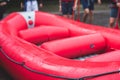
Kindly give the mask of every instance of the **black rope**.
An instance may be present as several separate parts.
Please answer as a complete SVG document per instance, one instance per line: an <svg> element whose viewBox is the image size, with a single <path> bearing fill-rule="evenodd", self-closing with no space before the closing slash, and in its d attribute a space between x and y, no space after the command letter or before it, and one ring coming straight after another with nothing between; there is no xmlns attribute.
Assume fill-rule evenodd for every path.
<svg viewBox="0 0 120 80"><path fill-rule="evenodd" d="M102 76L111 74L115 74L120 72L120 70L115 70L117 71L113 71L104 73L94 75L82 77L81 80L88 79L89 78L93 78Z"/></svg>
<svg viewBox="0 0 120 80"><path fill-rule="evenodd" d="M9 60L14 63L22 66L26 69L32 72L34 72L38 74L42 74L48 76L56 78L66 79L71 80L78 80L74 78L69 78L62 76L58 76L50 74L49 74L42 72L34 70L30 68L25 65L25 62L20 62L16 61L11 58L0 48L1 53Z"/></svg>
<svg viewBox="0 0 120 80"><path fill-rule="evenodd" d="M20 65L24 65L26 63L22 62L18 62L9 57L4 51L0 48L1 53L9 60L12 62L14 62L16 64Z"/></svg>
<svg viewBox="0 0 120 80"><path fill-rule="evenodd" d="M58 78L70 80L85 80L85 79L98 77L111 74L119 73L120 71L120 70L113 71L99 74L87 76L79 78L69 78L62 76L60 76L49 74L42 72L34 70L30 68L25 65L25 62L18 62L9 57L2 49L0 46L0 50L3 55L9 60L12 62L14 62L14 63L22 66L26 69L30 71L35 73L44 75L56 78Z"/></svg>

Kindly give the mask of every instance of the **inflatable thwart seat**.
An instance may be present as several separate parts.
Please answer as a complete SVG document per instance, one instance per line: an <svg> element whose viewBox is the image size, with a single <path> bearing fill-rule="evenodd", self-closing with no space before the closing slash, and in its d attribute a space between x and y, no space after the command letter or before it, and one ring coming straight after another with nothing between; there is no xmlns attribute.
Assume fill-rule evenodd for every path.
<svg viewBox="0 0 120 80"><path fill-rule="evenodd" d="M92 35L80 36L74 37L65 39L59 40L48 42L43 43L41 46L43 48L49 51L51 51L61 56L69 58L73 58L81 56L86 55L93 53L101 52L105 50L106 47L105 40L102 35L98 34L90 34ZM99 37L99 41L98 39Z"/></svg>
<svg viewBox="0 0 120 80"><path fill-rule="evenodd" d="M120 64L119 59L120 59L119 55L120 51L118 46L120 45L117 41L120 39L119 34L120 36L120 32L116 30L104 28L102 28L98 26L89 25L74 21L65 19L61 17L42 12L33 12L29 13L23 12L20 13L16 12L11 14L1 21L0 26L0 56L1 66L3 66L15 80L85 80L83 79L92 80L119 80L120 76L119 72ZM85 55L91 54L94 53L105 53L94 57L86 59L85 61L81 61L69 59L67 58L73 58ZM114 51L107 52L106 50L112 49L113 47ZM34 45L36 44L40 46L38 46ZM26 28L29 27L29 29Z"/></svg>
<svg viewBox="0 0 120 80"><path fill-rule="evenodd" d="M36 44L43 43L41 46L39 46L45 49L53 52L61 56L68 57L66 56L71 56L67 58L74 58L80 56L85 53L85 56L88 52L88 54L97 52L104 51L105 47L106 47L105 40L102 35L98 33L96 34L92 34L84 36L80 37L82 36L70 37L71 36L68 29L66 28L57 27L47 26L39 26L41 27L36 27L31 29L23 30L22 29L19 33L19 37L20 37L25 40L29 42L35 43ZM75 53L79 55L77 55L75 57ZM56 41L51 41L51 40L55 40ZM99 41L98 39L99 37ZM46 42L44 43L42 42ZM57 40L58 39L60 40ZM48 41L50 42L47 42Z"/></svg>
<svg viewBox="0 0 120 80"><path fill-rule="evenodd" d="M51 41L52 40L65 38L70 36L69 30L66 28L50 26L41 26L39 27L40 26L30 29L21 30L19 33L19 37L20 37L25 40L32 43L39 44L47 41Z"/></svg>

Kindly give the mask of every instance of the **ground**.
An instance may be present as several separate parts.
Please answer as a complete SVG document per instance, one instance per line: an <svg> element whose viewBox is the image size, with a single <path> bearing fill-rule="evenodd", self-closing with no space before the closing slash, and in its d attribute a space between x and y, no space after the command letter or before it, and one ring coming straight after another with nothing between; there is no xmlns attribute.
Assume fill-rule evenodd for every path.
<svg viewBox="0 0 120 80"><path fill-rule="evenodd" d="M93 24L97 25L104 26L108 27L109 23L109 19L110 13L109 12L111 11L99 11L95 13L94 18L94 23Z"/></svg>
<svg viewBox="0 0 120 80"><path fill-rule="evenodd" d="M109 18L110 14L109 16L110 12L109 14L110 11L109 10L105 11L101 10L103 11L95 11L94 14L94 19L92 24L95 25L99 25L104 27L108 27L109 23ZM83 12L81 12L80 15L80 20L82 18Z"/></svg>

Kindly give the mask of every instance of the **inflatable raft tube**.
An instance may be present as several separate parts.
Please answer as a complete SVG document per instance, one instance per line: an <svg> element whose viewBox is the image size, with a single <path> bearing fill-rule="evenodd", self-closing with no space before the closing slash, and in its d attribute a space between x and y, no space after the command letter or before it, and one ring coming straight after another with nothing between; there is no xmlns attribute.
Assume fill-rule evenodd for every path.
<svg viewBox="0 0 120 80"><path fill-rule="evenodd" d="M83 79L92 80L119 80L120 76L119 75L120 61L119 63L118 57L116 60L100 61L99 62L95 61L82 61L67 59L69 58L83 55L92 53L103 50L104 51L109 48L109 49L114 48L116 51L116 53L119 53L118 46L117 48L115 44L113 47L112 44L113 44L109 37L113 36L117 37L114 39L116 45L117 41L120 37L119 38L120 33L116 30L110 30L106 28L103 28L104 31L100 31L102 30L98 26L89 28L87 29L85 24L82 24L82 27L80 27L80 22L77 26L76 22L62 18L58 16L49 14L47 13L39 12L32 12L32 14L34 13L35 15L33 22L31 27L31 17L30 20L30 25L29 24L29 18L27 22L26 18L23 15L28 13L17 13L19 12L11 14L1 21L0 26L0 57L1 65L12 75L15 80L85 80ZM35 34L35 35L30 36L29 35L24 35L24 33L26 34L27 32L25 29L30 26L31 29L32 27L31 32L33 30L37 31L38 32L37 29L42 29L42 28L43 27L48 28L49 28L48 33L50 32L55 33L54 35L50 35L46 34L49 37L41 37L45 39L39 39L37 43L36 41L37 39L44 35L43 33L43 35L36 33ZM61 28L58 32L66 34L64 36L60 35L62 36L56 38L56 37L57 32L52 29L56 27ZM63 45L67 47L67 52L69 52L72 48L73 52L72 50L73 53L68 54L63 55L62 53L58 54L61 49L65 54L66 49ZM82 45L87 50L83 49L83 53L80 52L79 55L77 50L82 48ZM69 45L68 45L63 44L64 42L67 44L67 42L69 42L68 44L73 45L73 47L69 47ZM40 43L40 47L39 47L34 44L39 44L39 40L41 40ZM57 52L54 52L54 48L58 49ZM33 37L34 38L36 34L37 36L34 41ZM59 46L59 45L64 48L62 50ZM92 30L92 28L94 27L95 28L97 29ZM42 27L41 28L39 28L35 28L33 27ZM71 43L75 41L75 44ZM110 35L108 36L106 38L106 35ZM53 45L58 45L58 47ZM85 29L83 26L85 25ZM115 52L111 52L109 53L113 53ZM88 27L91 26L90 24ZM63 22L63 24L60 23ZM52 20L54 21L49 21ZM53 39L48 39L51 38ZM90 38L89 40L87 39ZM82 43L84 42L85 44ZM119 46L119 41L118 44Z"/></svg>

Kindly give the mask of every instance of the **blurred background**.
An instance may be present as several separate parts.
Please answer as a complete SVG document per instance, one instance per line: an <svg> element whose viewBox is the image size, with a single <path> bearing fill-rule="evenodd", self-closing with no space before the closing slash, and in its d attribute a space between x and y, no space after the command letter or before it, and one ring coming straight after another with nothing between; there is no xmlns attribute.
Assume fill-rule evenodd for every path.
<svg viewBox="0 0 120 80"><path fill-rule="evenodd" d="M41 10L49 12L47 11L51 12L55 12L58 11L59 0L43 0L43 1L44 6ZM20 4L21 0L10 0L10 1L7 7L8 9L7 13L8 12L17 11L21 11L20 8ZM102 3L105 5L109 4L110 1L108 0L102 0ZM101 9L105 8L109 8L108 7L104 7L102 4L99 8ZM39 1L40 0L38 0L38 1ZM98 0L96 0L96 1L97 1Z"/></svg>
<svg viewBox="0 0 120 80"><path fill-rule="evenodd" d="M97 0L96 1L95 8L94 13L95 11L94 18L94 23L92 24L104 26L108 26L108 22L110 14L110 7L109 9L110 0L102 0L102 4L100 5L97 4ZM54 14L61 14L59 11L59 0L43 0L43 6L44 4L43 8L38 9L41 11L42 11ZM5 16L6 16L11 13L14 12L18 11L18 12L23 10L20 8L20 4L21 0L10 0L9 4L7 6L7 10L5 14ZM83 11L83 10L81 5L79 12L80 10L80 19L82 17Z"/></svg>

